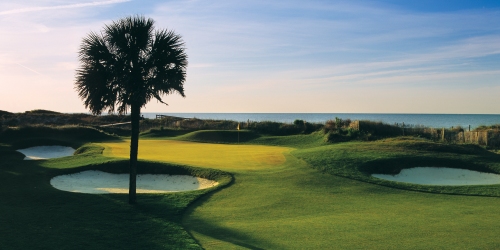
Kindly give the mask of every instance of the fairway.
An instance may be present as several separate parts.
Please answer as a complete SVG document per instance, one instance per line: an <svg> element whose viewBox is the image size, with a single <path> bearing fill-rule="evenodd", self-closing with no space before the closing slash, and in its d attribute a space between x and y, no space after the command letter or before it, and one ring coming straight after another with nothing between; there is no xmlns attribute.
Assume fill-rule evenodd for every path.
<svg viewBox="0 0 500 250"><path fill-rule="evenodd" d="M498 237L498 229L500 198L440 195L408 191L379 186L320 173L303 165L291 157L287 160L291 165L281 171L272 173L266 171L237 175L236 182L230 188L222 190L192 207L190 211L184 218L184 225L195 237L205 249L403 249L497 249L500 245Z"/></svg>
<svg viewBox="0 0 500 250"><path fill-rule="evenodd" d="M230 171L255 170L278 167L285 162L285 156L282 154L290 151L290 148L270 146L250 145L235 145L187 142L183 141L159 140L139 140L139 159L185 164L202 167L207 167ZM130 141L122 141L124 142L106 143L101 143L105 148L103 154L106 156L115 157L128 158L130 153Z"/></svg>
<svg viewBox="0 0 500 250"><path fill-rule="evenodd" d="M241 248L262 249L417 249L496 248L500 246L497 227L500 217L496 208L500 206L500 199L488 197L454 196L424 193L390 188L322 173L314 169L300 157L320 166L324 164L314 162L316 153L327 153L318 159L343 160L335 152L350 152L346 156L357 157L342 163L339 167L349 162L356 163L370 156L365 152L376 151L375 157L385 156L385 152L394 152L387 156L396 154L401 145L398 141L352 144L342 144L297 150L291 148L248 145L230 145L160 140L141 140L139 157L143 159L172 162L226 170L234 173L235 181L231 186L200 200L189 208L183 219L183 225L205 249L236 249ZM105 156L128 157L128 142L100 144L106 147ZM406 146L419 145L420 141L411 142ZM336 166L330 162L323 166Z"/></svg>
<svg viewBox="0 0 500 250"><path fill-rule="evenodd" d="M84 249L109 249L115 247L122 249L398 249L500 249L498 222L500 202L499 185L467 187L449 187L391 184L371 177L366 171L389 166L393 168L413 162L429 163L473 165L477 168L488 166L493 170L500 169L500 156L478 147L443 144L417 138L397 138L377 141L324 144L318 134L295 136L258 138L258 144L271 143L279 146L205 143L160 139L139 140L140 171L155 173L197 173L201 176L213 176L217 182L226 184L213 192L202 190L172 194L141 194L136 208L125 205L126 195L107 195L76 194L57 190L50 185L51 177L88 170L97 170L124 173L128 167L129 141L113 141L85 144L77 150L81 153L70 157L40 161L23 161L23 156L7 146L0 147L0 152L6 156L0 176L1 181L14 189L2 189L4 200L0 205L0 211L11 216L2 219L1 231L5 236L0 241L3 246L22 246L26 249L36 248L35 244L51 249L62 244L58 239L66 238L65 246L74 242L84 246L88 239L102 238L101 234L112 233L101 242L92 242ZM34 242L26 242L19 234L32 238ZM41 203L39 196L53 205L47 206ZM54 235L47 227L59 230ZM439 192L455 193L448 196ZM57 215L53 215L52 209L57 209ZM50 218L50 223L43 218Z"/></svg>

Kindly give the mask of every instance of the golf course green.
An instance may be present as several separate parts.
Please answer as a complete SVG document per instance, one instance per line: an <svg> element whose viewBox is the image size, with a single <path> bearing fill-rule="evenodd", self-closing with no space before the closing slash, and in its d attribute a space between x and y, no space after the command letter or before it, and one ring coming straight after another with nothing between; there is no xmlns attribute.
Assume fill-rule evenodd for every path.
<svg viewBox="0 0 500 250"><path fill-rule="evenodd" d="M128 138L91 138L72 140L79 148L75 156L37 161L23 161L23 155L15 151L15 142L0 143L0 180L2 184L0 212L6 216L0 216L0 245L8 249L246 249L495 249L500 247L499 230L500 185L480 186L429 186L391 182L371 177L371 173L397 173L400 169L423 165L461 168L496 173L500 173L500 156L478 146L445 144L418 138L402 137L366 142L324 143L319 131L308 135L280 136L263 136L240 143L227 144L189 141L189 134L141 139L139 146L139 171L147 173L186 173L215 180L222 184L211 189L169 194L139 194L137 206L127 205L127 196L123 194L78 194L58 190L50 186L50 179L55 176L92 169L121 173L126 172L129 143ZM64 137L56 137L61 143L65 143Z"/></svg>

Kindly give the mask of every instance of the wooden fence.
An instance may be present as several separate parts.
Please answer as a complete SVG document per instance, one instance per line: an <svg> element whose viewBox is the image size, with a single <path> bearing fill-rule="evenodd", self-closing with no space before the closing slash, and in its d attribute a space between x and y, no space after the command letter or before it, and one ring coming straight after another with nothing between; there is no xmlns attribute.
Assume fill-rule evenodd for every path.
<svg viewBox="0 0 500 250"><path fill-rule="evenodd" d="M493 146L495 147L500 146L500 131L491 129L486 131L455 131L451 130L430 128L419 126L406 126L404 124L393 125L383 124L381 123L379 131L384 128L386 133L391 133L397 135L421 135L431 139L444 141L450 143L454 143L473 144L485 146ZM350 127L357 130L361 130L365 131L370 128L365 126L365 123L360 124L360 121L356 120L351 122L349 126Z"/></svg>
<svg viewBox="0 0 500 250"><path fill-rule="evenodd" d="M452 143L459 143L474 144L486 146L500 146L500 132L495 130L481 131L474 131L452 132L446 131L442 128L441 133L441 140Z"/></svg>

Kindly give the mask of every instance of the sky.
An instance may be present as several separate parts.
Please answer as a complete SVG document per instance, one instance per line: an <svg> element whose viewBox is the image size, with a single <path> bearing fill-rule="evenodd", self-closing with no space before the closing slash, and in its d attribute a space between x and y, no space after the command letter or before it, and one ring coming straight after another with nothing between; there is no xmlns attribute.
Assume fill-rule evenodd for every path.
<svg viewBox="0 0 500 250"><path fill-rule="evenodd" d="M463 114L500 114L500 0L427 0L411 1L389 0L307 0L254 0L250 1L202 0L9 0L0 2L0 110L19 112L37 109L44 109L62 112L88 112L75 90L75 73L79 66L78 52L82 39L91 32L100 32L106 24L130 15L141 15L154 19L156 29L172 30L183 37L189 62L184 98L174 94L163 97L168 106L153 100L144 107L141 112L162 113L188 112L237 113L440 113Z"/></svg>

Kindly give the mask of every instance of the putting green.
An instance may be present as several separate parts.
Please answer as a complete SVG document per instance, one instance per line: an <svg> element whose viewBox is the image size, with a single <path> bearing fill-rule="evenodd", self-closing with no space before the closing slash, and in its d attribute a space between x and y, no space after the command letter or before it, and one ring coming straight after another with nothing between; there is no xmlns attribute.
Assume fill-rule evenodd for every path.
<svg viewBox="0 0 500 250"><path fill-rule="evenodd" d="M258 170L272 168L280 166L286 161L284 154L292 149L284 147L252 145L233 145L221 144L197 143L181 141L159 140L139 140L139 159L147 160L160 161L183 164L187 164L195 166L215 168L228 171L251 170ZM121 142L105 143L98 144L105 147L103 154L106 156L115 157L128 158L130 153L130 141L125 141Z"/></svg>
<svg viewBox="0 0 500 250"><path fill-rule="evenodd" d="M499 249L498 228L500 199L496 197L476 197L415 192L376 185L322 173L310 166L319 167L323 166L336 167L341 170L346 166L353 169L373 159L387 159L395 155L411 157L416 152L389 141L338 144L294 151L292 148L248 145L230 145L160 140L140 140L139 158L221 169L234 173L234 182L230 187L201 198L188 208L182 219L183 228L205 249L383 249ZM129 153L129 142L102 143L106 148L104 155L127 158ZM474 160L489 159L477 154L453 154L452 157L467 157ZM443 156L442 151L419 150L428 157ZM406 147L414 146L417 142L410 142Z"/></svg>

